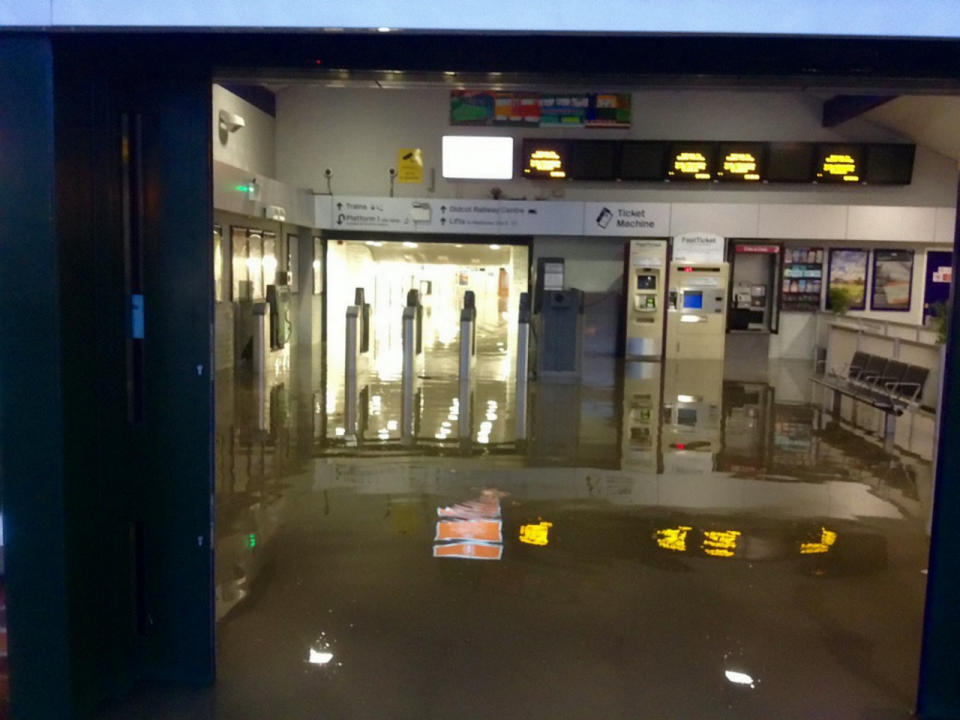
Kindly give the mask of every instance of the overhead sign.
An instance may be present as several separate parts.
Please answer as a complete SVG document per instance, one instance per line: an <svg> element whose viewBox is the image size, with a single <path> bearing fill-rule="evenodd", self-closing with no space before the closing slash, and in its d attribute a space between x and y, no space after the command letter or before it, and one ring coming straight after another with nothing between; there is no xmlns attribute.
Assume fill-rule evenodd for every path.
<svg viewBox="0 0 960 720"><path fill-rule="evenodd" d="M360 231L503 235L581 235L583 227L583 202L505 201L425 198L378 198L347 196L317 197L317 226L333 230Z"/></svg>
<svg viewBox="0 0 960 720"><path fill-rule="evenodd" d="M816 175L817 182L860 182L862 147L855 145L822 145L819 149L818 163Z"/></svg>
<svg viewBox="0 0 960 720"><path fill-rule="evenodd" d="M719 263L724 261L725 249L725 239L721 236L709 233L692 232L675 237L673 241L673 261L693 264L704 263Z"/></svg>
<svg viewBox="0 0 960 720"><path fill-rule="evenodd" d="M665 237L669 234L670 208L669 203L618 203L586 202L584 206L583 235L642 237Z"/></svg>
<svg viewBox="0 0 960 720"><path fill-rule="evenodd" d="M714 147L712 143L675 143L671 146L667 174L668 179L704 181L712 179Z"/></svg>
<svg viewBox="0 0 960 720"><path fill-rule="evenodd" d="M398 182L403 183L423 183L423 156L421 148L401 148L398 152L397 175Z"/></svg>
<svg viewBox="0 0 960 720"><path fill-rule="evenodd" d="M778 254L780 249L778 245L768 245L746 244L737 244L735 247L735 253L758 254Z"/></svg>

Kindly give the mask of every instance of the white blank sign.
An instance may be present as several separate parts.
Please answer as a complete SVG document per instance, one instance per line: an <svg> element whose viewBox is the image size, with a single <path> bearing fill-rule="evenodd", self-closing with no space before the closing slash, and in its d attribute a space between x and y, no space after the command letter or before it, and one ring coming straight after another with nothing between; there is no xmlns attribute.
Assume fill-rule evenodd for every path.
<svg viewBox="0 0 960 720"><path fill-rule="evenodd" d="M442 175L447 179L487 180L508 180L513 178L513 138L496 136L442 136Z"/></svg>

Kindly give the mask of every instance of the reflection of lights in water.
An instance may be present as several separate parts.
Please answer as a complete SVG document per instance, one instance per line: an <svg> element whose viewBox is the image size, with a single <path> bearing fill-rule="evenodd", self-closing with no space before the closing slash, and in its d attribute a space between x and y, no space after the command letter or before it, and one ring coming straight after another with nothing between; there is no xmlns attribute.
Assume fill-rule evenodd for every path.
<svg viewBox="0 0 960 720"><path fill-rule="evenodd" d="M387 430L392 431L396 431L398 428L398 422L395 420L389 420L387 423Z"/></svg>
<svg viewBox="0 0 960 720"><path fill-rule="evenodd" d="M483 421L480 426L481 432L489 433L492 428L492 423L489 421Z"/></svg>
<svg viewBox="0 0 960 720"><path fill-rule="evenodd" d="M741 533L738 531L729 530L727 531L703 531L704 539L702 547L706 554L716 557L732 557L736 548L737 540Z"/></svg>
<svg viewBox="0 0 960 720"><path fill-rule="evenodd" d="M318 651L310 647L308 662L312 664L323 665L328 664L333 658L333 654L325 651Z"/></svg>
<svg viewBox="0 0 960 720"><path fill-rule="evenodd" d="M496 413L494 412L488 411L485 416L488 421L495 421L498 417Z"/></svg>
<svg viewBox="0 0 960 720"><path fill-rule="evenodd" d="M370 397L369 410L371 416L378 416L381 414L382 406L382 397L378 395L374 395Z"/></svg>
<svg viewBox="0 0 960 720"><path fill-rule="evenodd" d="M338 438L345 435L345 428L341 427L337 427L336 429L335 427L335 434Z"/></svg>
<svg viewBox="0 0 960 720"><path fill-rule="evenodd" d="M549 529L553 523L542 521L536 524L531 524L521 525L520 529L519 538L520 542L540 546L546 546L549 541L548 537Z"/></svg>
<svg viewBox="0 0 960 720"><path fill-rule="evenodd" d="M837 540L837 533L821 527L821 537L820 542L812 543L801 543L800 554L819 554L828 552Z"/></svg>
<svg viewBox="0 0 960 720"><path fill-rule="evenodd" d="M452 412L448 414L448 420L452 421L456 421L458 418L458 412Z"/></svg>
<svg viewBox="0 0 960 720"><path fill-rule="evenodd" d="M314 260L312 264L313 269L316 271L320 270L321 265L320 260Z"/></svg>
<svg viewBox="0 0 960 720"><path fill-rule="evenodd" d="M747 685L752 688L755 684L755 680L749 675L742 672L731 670L725 670L724 673L727 680L732 683L740 685Z"/></svg>
<svg viewBox="0 0 960 720"><path fill-rule="evenodd" d="M656 531L656 538L658 546L664 549L681 552L686 551L686 541L687 533L693 529L689 526L678 526L680 527L662 529Z"/></svg>

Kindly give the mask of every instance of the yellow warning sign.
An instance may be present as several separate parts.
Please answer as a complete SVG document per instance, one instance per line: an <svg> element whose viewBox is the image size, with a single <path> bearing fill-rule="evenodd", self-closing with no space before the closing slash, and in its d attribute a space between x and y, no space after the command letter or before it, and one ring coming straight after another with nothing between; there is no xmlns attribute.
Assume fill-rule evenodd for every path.
<svg viewBox="0 0 960 720"><path fill-rule="evenodd" d="M422 183L423 179L423 157L421 148L401 148L398 152L398 159L397 178L400 183Z"/></svg>

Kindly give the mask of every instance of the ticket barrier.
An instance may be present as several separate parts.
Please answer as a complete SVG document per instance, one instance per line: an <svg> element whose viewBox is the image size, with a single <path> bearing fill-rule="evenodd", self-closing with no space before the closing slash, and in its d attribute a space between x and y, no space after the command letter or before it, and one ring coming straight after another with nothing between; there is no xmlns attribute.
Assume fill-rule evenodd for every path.
<svg viewBox="0 0 960 720"><path fill-rule="evenodd" d="M519 300L517 350L516 367L516 440L518 448L525 446L527 439L528 386L529 368L531 305L529 293L521 293Z"/></svg>
<svg viewBox="0 0 960 720"><path fill-rule="evenodd" d="M409 290L407 297L407 303L402 312L402 349L403 353L402 376L402 418L401 437L404 444L413 444L418 436L422 393L422 375L424 368L423 333L423 310L417 290Z"/></svg>
<svg viewBox="0 0 960 720"><path fill-rule="evenodd" d="M465 440L468 444L472 433L472 407L474 388L476 357L476 323L477 315L474 291L465 291L460 318L459 386L458 399L459 406L458 415L458 434L462 444Z"/></svg>
<svg viewBox="0 0 960 720"><path fill-rule="evenodd" d="M699 265L675 262L670 265L669 290L667 308L667 324L665 358L685 360L704 359L722 360L724 356L726 329L727 291L729 268L728 263L714 263Z"/></svg>
<svg viewBox="0 0 960 720"><path fill-rule="evenodd" d="M364 302L364 288L355 288L355 304L347 307L345 324L344 397L345 442L350 446L356 446L362 437L368 406L364 399L368 393L367 371L370 365L370 306Z"/></svg>

